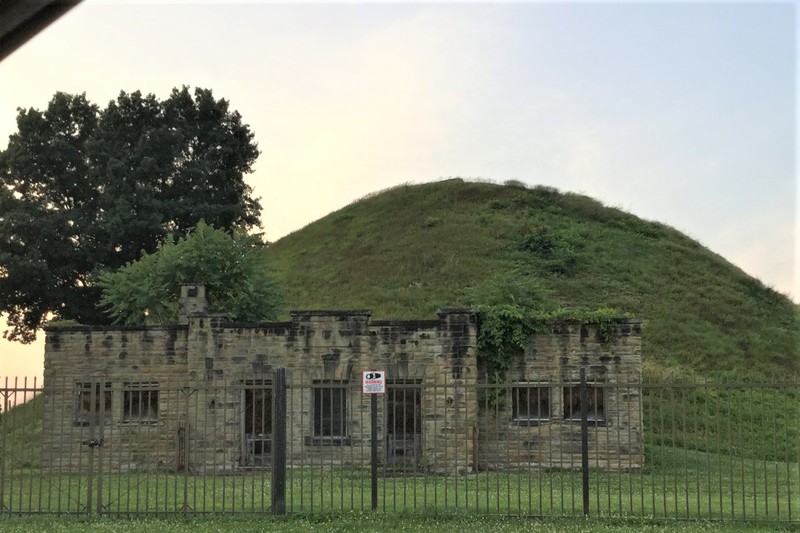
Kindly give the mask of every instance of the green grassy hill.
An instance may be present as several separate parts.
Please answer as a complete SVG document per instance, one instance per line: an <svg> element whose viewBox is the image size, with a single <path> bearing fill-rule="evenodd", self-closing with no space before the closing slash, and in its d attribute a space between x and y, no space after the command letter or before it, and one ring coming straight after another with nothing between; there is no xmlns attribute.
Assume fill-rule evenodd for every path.
<svg viewBox="0 0 800 533"><path fill-rule="evenodd" d="M586 310L611 307L644 319L643 352L646 379L702 378L732 380L796 379L800 373L800 331L797 306L783 295L771 289L690 238L665 225L644 220L584 196L544 187L528 188L512 184L504 186L457 179L421 185L405 185L366 197L313 223L273 244L267 253L288 294L289 308L371 308L374 318L433 318L436 308L471 304L470 295L503 277L535 280L549 292L549 298L564 309Z"/></svg>

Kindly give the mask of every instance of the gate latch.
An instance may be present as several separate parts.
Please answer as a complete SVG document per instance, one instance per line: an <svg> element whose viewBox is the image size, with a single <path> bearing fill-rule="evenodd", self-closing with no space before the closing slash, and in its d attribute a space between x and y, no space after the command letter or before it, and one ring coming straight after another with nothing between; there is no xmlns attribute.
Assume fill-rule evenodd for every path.
<svg viewBox="0 0 800 533"><path fill-rule="evenodd" d="M93 438L93 439L82 441L82 444L87 446L91 448L98 447L103 445L103 439L101 438Z"/></svg>

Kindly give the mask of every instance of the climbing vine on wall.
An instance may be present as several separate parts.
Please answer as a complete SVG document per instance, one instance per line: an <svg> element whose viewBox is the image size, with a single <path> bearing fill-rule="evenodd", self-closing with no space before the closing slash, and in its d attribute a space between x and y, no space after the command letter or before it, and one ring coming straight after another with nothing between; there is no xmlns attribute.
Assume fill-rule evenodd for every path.
<svg viewBox="0 0 800 533"><path fill-rule="evenodd" d="M505 383L505 374L513 365L515 358L523 354L531 335L537 333L550 333L564 322L575 321L596 326L601 341L606 345L612 345L617 321L629 316L612 308L603 308L592 310L562 309L556 302L551 290L536 277L528 275L524 270L515 270L511 274L495 275L470 291L467 303L479 309L481 321L478 339L478 357L485 361L490 383Z"/></svg>
<svg viewBox="0 0 800 533"><path fill-rule="evenodd" d="M514 358L523 352L531 334L541 331L541 324L531 319L530 312L521 306L513 303L501 305L488 306L481 309L481 324L478 340L478 350L479 356L485 359L495 378L510 368Z"/></svg>
<svg viewBox="0 0 800 533"><path fill-rule="evenodd" d="M552 333L557 324L569 321L578 321L582 323L596 325L600 339L606 345L613 344L616 321L629 316L611 308L603 308L591 311L559 309L552 311L529 309L515 303L480 307L481 317L481 326L478 339L478 355L487 362L491 383L503 383L505 372L510 369L515 358L523 353L532 334L537 333Z"/></svg>

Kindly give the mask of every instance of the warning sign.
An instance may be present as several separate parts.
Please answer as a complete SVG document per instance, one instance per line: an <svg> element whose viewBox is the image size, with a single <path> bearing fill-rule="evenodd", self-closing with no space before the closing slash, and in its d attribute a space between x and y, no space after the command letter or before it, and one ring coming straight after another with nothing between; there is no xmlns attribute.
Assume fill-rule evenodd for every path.
<svg viewBox="0 0 800 533"><path fill-rule="evenodd" d="M386 383L385 372L381 370L371 370L362 372L362 388L363 394L385 394Z"/></svg>

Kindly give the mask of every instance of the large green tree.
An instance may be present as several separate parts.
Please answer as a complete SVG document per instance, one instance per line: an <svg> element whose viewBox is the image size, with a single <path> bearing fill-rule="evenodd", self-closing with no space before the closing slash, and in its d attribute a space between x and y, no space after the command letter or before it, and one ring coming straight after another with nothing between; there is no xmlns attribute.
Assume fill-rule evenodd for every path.
<svg viewBox="0 0 800 533"><path fill-rule="evenodd" d="M100 273L97 283L102 292L101 304L116 322L128 325L177 323L178 317L178 303L181 283L201 282L206 285L211 311L226 313L233 321L250 322L276 319L282 300L282 293L276 283L271 279L263 250L264 244L259 237L238 230L230 234L212 227L201 221L193 231L175 242L167 241L154 253L146 254L116 271Z"/></svg>
<svg viewBox="0 0 800 533"><path fill-rule="evenodd" d="M0 152L0 312L6 316L9 328L4 337L29 343L48 316L102 325L110 319L96 307L101 296L93 277L100 270L114 270L138 258L142 252L153 252L169 235L182 234L203 219L215 227L228 230L258 226L261 208L244 179L259 154L251 131L225 99L216 99L209 89L176 89L164 100L138 92L122 93L102 110L81 95L57 93L45 109L18 109L18 131L10 136L7 148Z"/></svg>

